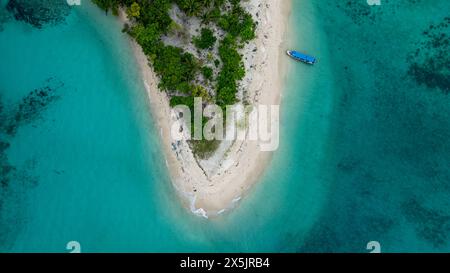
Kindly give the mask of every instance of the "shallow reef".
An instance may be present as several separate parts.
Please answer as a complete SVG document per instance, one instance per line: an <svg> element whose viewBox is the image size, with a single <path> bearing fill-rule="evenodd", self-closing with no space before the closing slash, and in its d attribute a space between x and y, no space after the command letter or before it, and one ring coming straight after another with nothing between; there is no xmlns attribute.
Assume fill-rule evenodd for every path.
<svg viewBox="0 0 450 273"><path fill-rule="evenodd" d="M44 86L33 90L15 105L9 107L5 107L0 96L0 225L5 226L3 223L14 221L18 221L18 218L5 212L2 208L5 201L13 199L16 204L17 199L23 198L20 193L27 188L36 186L38 179L30 175L29 170L34 167L34 163L27 164L27 167L18 169L11 164L8 157L8 150L10 146L10 141L15 135L19 127L29 123L40 117L42 113L52 102L56 101L59 97L55 92L65 85L53 78L47 79ZM4 241L2 237L8 234L0 234L0 246L2 246Z"/></svg>
<svg viewBox="0 0 450 273"><path fill-rule="evenodd" d="M416 50L408 55L408 60L409 66L408 75L412 77L417 82L431 88L440 90L446 94L450 94L450 57L449 53L450 49L449 45L450 43L449 31L450 17L446 17L439 24L431 24L423 33L423 40L418 43Z"/></svg>
<svg viewBox="0 0 450 273"><path fill-rule="evenodd" d="M70 14L71 7L65 1L57 0L48 0L44 1L38 0L9 0L5 8L13 15L16 20L25 22L37 28L42 28L46 25L54 25L59 24L64 22L66 17Z"/></svg>

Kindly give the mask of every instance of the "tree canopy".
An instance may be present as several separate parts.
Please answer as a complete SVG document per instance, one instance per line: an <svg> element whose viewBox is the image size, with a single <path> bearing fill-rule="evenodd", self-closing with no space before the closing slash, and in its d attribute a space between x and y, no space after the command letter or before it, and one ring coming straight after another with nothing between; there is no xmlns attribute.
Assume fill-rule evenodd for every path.
<svg viewBox="0 0 450 273"><path fill-rule="evenodd" d="M215 44L217 39L214 35L213 31L210 29L206 28L202 28L201 31L201 35L193 38L193 42L196 47L200 49L209 49L213 47L214 47Z"/></svg>

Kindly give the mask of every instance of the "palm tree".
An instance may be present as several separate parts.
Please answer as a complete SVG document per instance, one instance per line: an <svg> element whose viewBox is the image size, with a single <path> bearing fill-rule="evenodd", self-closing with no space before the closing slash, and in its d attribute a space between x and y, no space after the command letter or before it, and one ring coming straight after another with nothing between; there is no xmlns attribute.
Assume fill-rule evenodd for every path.
<svg viewBox="0 0 450 273"><path fill-rule="evenodd" d="M195 16L199 15L203 8L203 3L204 5L205 0L181 0L182 1L178 1L180 8L189 16Z"/></svg>

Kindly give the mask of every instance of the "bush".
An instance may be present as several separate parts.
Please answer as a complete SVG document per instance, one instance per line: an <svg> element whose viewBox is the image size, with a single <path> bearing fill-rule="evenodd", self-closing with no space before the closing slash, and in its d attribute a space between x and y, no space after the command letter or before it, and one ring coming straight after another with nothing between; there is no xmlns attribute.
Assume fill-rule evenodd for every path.
<svg viewBox="0 0 450 273"><path fill-rule="evenodd" d="M223 65L222 69L218 76L217 83L217 90L216 99L219 106L223 107L234 104L236 100L235 96L237 92L237 81L241 80L245 75L245 71L241 56L237 50L236 40L230 35L227 35L221 43L219 47L219 54L222 61Z"/></svg>
<svg viewBox="0 0 450 273"><path fill-rule="evenodd" d="M206 66L202 68L202 73L205 79L212 81L213 77L213 69L209 67Z"/></svg>
<svg viewBox="0 0 450 273"><path fill-rule="evenodd" d="M193 80L198 69L198 65L196 59L192 54L184 52L181 48L170 46L162 46L158 51L155 59L153 62L153 66L155 71L161 79L160 82L159 87L167 91L186 91L182 87L189 83Z"/></svg>
<svg viewBox="0 0 450 273"><path fill-rule="evenodd" d="M212 155L218 148L220 144L220 140L191 140L190 143L194 154L198 156L201 159L206 159Z"/></svg>
<svg viewBox="0 0 450 273"><path fill-rule="evenodd" d="M255 31L256 25L251 15L246 12L242 7L237 4L234 4L232 11L224 15L219 19L218 24L221 28L229 33L236 38L240 37L242 42L250 41L256 37Z"/></svg>
<svg viewBox="0 0 450 273"><path fill-rule="evenodd" d="M127 13L129 17L131 17L138 18L140 15L140 7L138 3L134 2L130 7L130 8L127 9Z"/></svg>
<svg viewBox="0 0 450 273"><path fill-rule="evenodd" d="M213 48L217 40L212 31L212 30L206 28L202 28L201 31L201 35L193 38L193 43L197 48L202 49L209 49Z"/></svg>

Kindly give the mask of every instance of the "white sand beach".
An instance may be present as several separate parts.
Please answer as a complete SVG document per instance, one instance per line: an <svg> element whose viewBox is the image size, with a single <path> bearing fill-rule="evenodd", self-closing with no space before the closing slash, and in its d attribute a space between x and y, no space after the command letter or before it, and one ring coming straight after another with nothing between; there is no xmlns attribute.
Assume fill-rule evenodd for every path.
<svg viewBox="0 0 450 273"><path fill-rule="evenodd" d="M183 204L194 213L207 218L215 216L233 208L247 194L254 184L258 181L271 160L272 152L262 152L258 142L249 140L237 140L229 145L221 145L215 155L207 160L200 161L195 159L186 141L174 142L170 135L172 123L176 120L169 105L169 99L165 92L158 90L158 80L139 45L132 41L133 50L140 68L147 91L153 116L159 129L166 162L174 186L178 193ZM252 14L258 23L257 32L257 38L242 50L247 74L241 84L246 90L246 94L252 105L279 105L285 69L285 63L283 42L285 38L291 1L268 0L243 1L242 5ZM123 23L127 20L122 12L120 18ZM256 47L257 51L251 50Z"/></svg>

